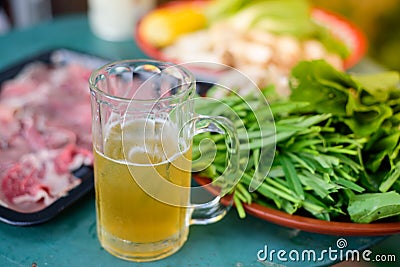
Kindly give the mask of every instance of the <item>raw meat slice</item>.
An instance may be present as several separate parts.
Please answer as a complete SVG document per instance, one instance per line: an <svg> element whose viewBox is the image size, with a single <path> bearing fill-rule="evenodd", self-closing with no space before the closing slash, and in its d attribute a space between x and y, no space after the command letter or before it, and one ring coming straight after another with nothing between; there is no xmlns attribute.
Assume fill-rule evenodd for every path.
<svg viewBox="0 0 400 267"><path fill-rule="evenodd" d="M0 201L13 205L22 205L26 203L43 203L47 206L66 194L71 189L78 185L81 181L72 175L72 171L84 165L92 165L91 122L90 97L88 86L88 80L91 70L78 64L60 65L51 67L42 63L32 63L26 67L14 78L3 83L0 92L0 178L1 188L0 196L6 197Z"/></svg>
<svg viewBox="0 0 400 267"><path fill-rule="evenodd" d="M24 202L36 202L43 201L46 206L51 204L60 197L64 196L68 191L79 184L82 181L72 175L71 171L78 168L83 165L90 165L92 162L91 154L87 151L80 149L73 145L69 145L63 149L55 150L41 150L35 153L28 154L23 156L20 161L7 170L2 180L1 188L8 201L17 204Z"/></svg>

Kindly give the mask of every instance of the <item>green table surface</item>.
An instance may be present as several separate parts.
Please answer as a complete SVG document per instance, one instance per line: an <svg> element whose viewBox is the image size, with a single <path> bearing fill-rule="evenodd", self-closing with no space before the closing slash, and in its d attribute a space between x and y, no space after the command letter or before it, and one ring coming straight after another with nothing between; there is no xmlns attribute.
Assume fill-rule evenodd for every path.
<svg viewBox="0 0 400 267"><path fill-rule="evenodd" d="M330 266L340 261L325 257L318 261L280 261L275 254L271 261L261 262L257 260L257 252L267 246L269 251L274 250L296 251L313 250L319 255L322 250L337 249L336 242L341 237L309 233L280 226L249 216L244 219L239 219L234 209L220 222L206 226L191 226L188 240L182 249L175 254L165 259L148 263L134 263L121 260L112 256L102 249L97 239L96 228L94 194L90 193L66 209L53 219L41 225L22 227L0 223L0 266L56 266L60 267L65 266L146 266L150 267L161 266L169 267L178 266L233 266L237 267L252 266ZM13 31L0 37L0 71L17 62L40 52L57 48L70 48L112 59L141 58L146 57L135 44L134 40L117 43L104 41L95 37L90 31L86 16L78 14L59 18L30 28ZM379 264L379 266L397 266L400 261L400 235L395 235L390 237L344 237L349 245L345 248L361 250L368 248L374 253L395 254L397 263Z"/></svg>

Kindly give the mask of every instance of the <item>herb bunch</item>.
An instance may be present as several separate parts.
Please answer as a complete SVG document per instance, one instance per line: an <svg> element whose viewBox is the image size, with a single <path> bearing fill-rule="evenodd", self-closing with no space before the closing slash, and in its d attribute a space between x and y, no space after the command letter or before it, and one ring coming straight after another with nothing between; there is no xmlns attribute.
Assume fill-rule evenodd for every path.
<svg viewBox="0 0 400 267"><path fill-rule="evenodd" d="M398 159L400 131L400 103L399 76L396 72L362 75L346 74L335 69L322 60L299 63L292 71L291 82L292 93L289 99L274 101L267 108L263 99L250 95L241 98L236 95L226 96L221 102L197 104L196 111L203 114L224 116L230 118L237 125L241 146L242 176L233 193L234 201L240 217L246 216L243 204L255 203L285 211L290 214L299 214L325 220L349 220L360 223L366 223L385 218L398 216L400 212L400 164ZM221 136L208 133L195 138L194 149L205 135L214 141L218 149L214 162L203 171L204 175L214 178L222 174L225 168L225 148ZM271 166L262 178L262 182L253 192L252 181L259 173L260 165L264 163L262 149L272 151ZM262 91L268 100L270 88L266 88ZM199 151L194 150L194 158L201 156Z"/></svg>

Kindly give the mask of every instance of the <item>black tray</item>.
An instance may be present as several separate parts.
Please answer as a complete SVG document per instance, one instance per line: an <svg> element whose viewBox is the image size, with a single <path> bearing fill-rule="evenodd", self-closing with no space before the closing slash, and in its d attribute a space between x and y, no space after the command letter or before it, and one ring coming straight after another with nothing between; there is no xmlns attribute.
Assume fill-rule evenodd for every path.
<svg viewBox="0 0 400 267"><path fill-rule="evenodd" d="M81 179L81 183L69 191L68 194L58 199L50 205L39 211L29 213L19 212L9 208L5 207L0 204L0 221L13 225L22 226L29 226L43 223L53 218L58 214L88 193L93 190L94 185L93 172L92 167L84 166L72 173L77 177ZM110 61L106 59L81 52L64 48L58 48L39 53L28 58L23 61L13 65L4 70L0 71L0 84L7 80L14 78L26 65L35 62L42 62L51 65L68 64L74 62L78 62L86 67L94 69Z"/></svg>

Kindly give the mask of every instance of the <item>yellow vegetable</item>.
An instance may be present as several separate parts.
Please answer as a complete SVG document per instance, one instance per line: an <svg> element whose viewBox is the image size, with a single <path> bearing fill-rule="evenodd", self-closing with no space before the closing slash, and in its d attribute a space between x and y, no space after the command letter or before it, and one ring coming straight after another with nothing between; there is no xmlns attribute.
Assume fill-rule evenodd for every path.
<svg viewBox="0 0 400 267"><path fill-rule="evenodd" d="M180 35L198 30L205 27L207 22L206 18L203 12L203 8L201 6L193 4L188 4L181 6L168 6L164 8L157 9L151 12L143 18L140 27L141 34L144 39L156 47L163 47L172 44Z"/></svg>

